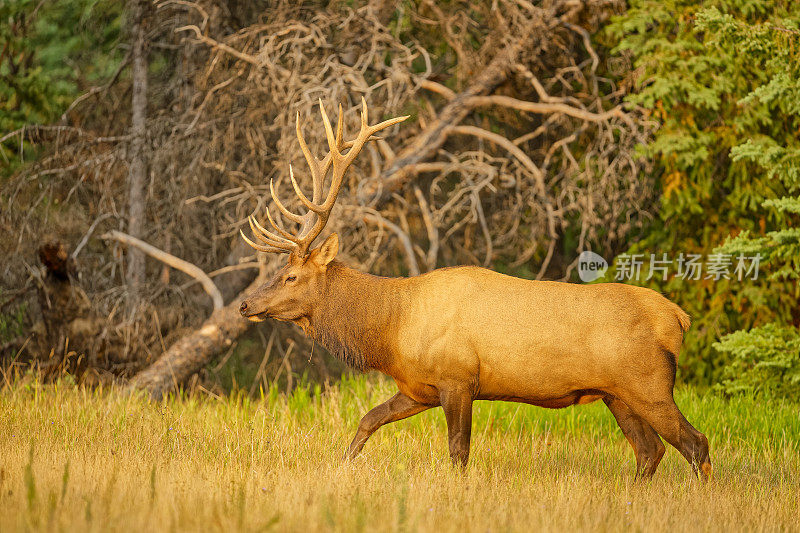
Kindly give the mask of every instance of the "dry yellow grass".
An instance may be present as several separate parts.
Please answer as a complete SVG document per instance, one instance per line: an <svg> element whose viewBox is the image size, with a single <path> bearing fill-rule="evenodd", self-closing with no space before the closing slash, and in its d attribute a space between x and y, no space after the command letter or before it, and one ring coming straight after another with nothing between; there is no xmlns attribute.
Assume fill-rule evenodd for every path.
<svg viewBox="0 0 800 533"><path fill-rule="evenodd" d="M471 463L465 473L450 467L444 423L440 409L384 427L368 443L364 454L352 463L340 460L362 413L392 393L391 384L370 377L347 380L321 395L303 388L288 398L273 391L261 400L192 397L155 404L114 392L87 391L64 384L45 387L21 383L0 392L0 531L32 530L127 531L176 530L379 531L414 530L443 532L558 530L798 530L799 436L798 404L740 399L729 401L687 390L679 391L678 402L691 420L710 437L717 475L706 487L694 479L686 462L671 447L652 483L633 481L633 453L601 403L552 412L523 405L479 402L474 423Z"/></svg>

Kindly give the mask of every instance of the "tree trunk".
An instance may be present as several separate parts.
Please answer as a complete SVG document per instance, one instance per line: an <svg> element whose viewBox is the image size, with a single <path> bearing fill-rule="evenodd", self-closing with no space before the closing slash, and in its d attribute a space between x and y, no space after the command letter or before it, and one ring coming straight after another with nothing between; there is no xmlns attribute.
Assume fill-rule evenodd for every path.
<svg viewBox="0 0 800 533"><path fill-rule="evenodd" d="M86 356L92 357L105 351L106 340L102 333L107 324L106 318L95 315L85 294L71 282L76 273L76 265L63 243L56 241L51 241L39 247L38 256L47 271L39 287L39 307L41 311L41 320L33 326L32 351L37 360L42 375L45 379L57 376L66 371L79 376L91 363Z"/></svg>
<svg viewBox="0 0 800 533"><path fill-rule="evenodd" d="M146 134L147 78L148 66L146 44L145 15L149 6L147 0L130 0L132 49L132 107L131 140L129 156L129 196L127 233L136 238L143 238L145 210L145 194L148 169L148 164L145 146ZM145 271L145 258L143 252L135 248L129 248L126 280L131 290L135 292L144 279Z"/></svg>

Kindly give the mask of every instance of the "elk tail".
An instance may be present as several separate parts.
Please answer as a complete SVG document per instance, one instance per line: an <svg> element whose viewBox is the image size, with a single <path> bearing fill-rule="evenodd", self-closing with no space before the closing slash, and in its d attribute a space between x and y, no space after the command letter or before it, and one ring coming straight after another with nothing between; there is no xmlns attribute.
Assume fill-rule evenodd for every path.
<svg viewBox="0 0 800 533"><path fill-rule="evenodd" d="M681 329L681 332L684 333L690 328L691 322L690 316L679 306L673 303L674 309L675 314Z"/></svg>

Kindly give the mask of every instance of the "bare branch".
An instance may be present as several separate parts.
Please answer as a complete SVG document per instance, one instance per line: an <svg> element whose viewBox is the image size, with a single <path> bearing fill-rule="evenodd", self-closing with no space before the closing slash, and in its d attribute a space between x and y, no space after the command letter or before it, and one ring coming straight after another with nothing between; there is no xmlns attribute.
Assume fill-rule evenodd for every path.
<svg viewBox="0 0 800 533"><path fill-rule="evenodd" d="M129 246L133 246L154 258L194 278L202 285L204 290L211 298L215 309L219 309L223 307L223 298L218 288L207 274L196 266L190 263L165 252L143 241L117 230L113 230L102 235L101 238L105 240L115 240Z"/></svg>
<svg viewBox="0 0 800 533"><path fill-rule="evenodd" d="M452 133L476 136L497 144L504 148L518 159L523 166L531 172L536 179L539 190L543 195L545 191L544 176L542 172L529 157L517 146L513 144L510 140L503 136L475 126L455 126L448 129L448 132Z"/></svg>
<svg viewBox="0 0 800 533"><path fill-rule="evenodd" d="M601 113L595 113L564 104L556 103L546 103L525 101L502 95L492 95L490 96L479 96L473 97L467 100L468 104L474 107L496 105L512 108L523 111L540 114L562 113L583 120L593 122L604 121L614 117L621 118L625 116L622 106L618 106L608 111Z"/></svg>
<svg viewBox="0 0 800 533"><path fill-rule="evenodd" d="M208 45L223 51L237 58L256 66L260 66L261 62L253 56L240 51L225 44L219 42L204 35L196 25L189 25L177 28L176 27L175 32L188 31L194 31L196 39Z"/></svg>
<svg viewBox="0 0 800 533"><path fill-rule="evenodd" d="M456 97L456 93L452 90L445 86L441 84L427 79L419 80L419 87L439 94L449 101Z"/></svg>
<svg viewBox="0 0 800 533"><path fill-rule="evenodd" d="M420 271L414 253L412 242L408 235L399 226L384 218L376 211L370 210L364 214L364 219L377 224L393 232L399 239L403 247L405 253L407 265L409 269L409 274L413 276L419 275Z"/></svg>
<svg viewBox="0 0 800 533"><path fill-rule="evenodd" d="M383 199L388 199L392 193L400 189L411 176L405 172L406 167L420 163L434 153L445 142L447 129L461 122L473 108L469 103L470 98L487 93L506 80L522 47L521 40L514 40L497 53L495 57L476 77L472 84L464 91L451 99L438 115L437 119L421 132L401 150L397 157L383 173L381 183L373 185L372 190L365 191L372 197L378 189Z"/></svg>
<svg viewBox="0 0 800 533"><path fill-rule="evenodd" d="M425 225L429 242L429 248L426 256L427 268L429 271L436 268L439 246L439 241L438 230L433 221L428 203L420 189L415 185L413 189L419 204L423 221Z"/></svg>

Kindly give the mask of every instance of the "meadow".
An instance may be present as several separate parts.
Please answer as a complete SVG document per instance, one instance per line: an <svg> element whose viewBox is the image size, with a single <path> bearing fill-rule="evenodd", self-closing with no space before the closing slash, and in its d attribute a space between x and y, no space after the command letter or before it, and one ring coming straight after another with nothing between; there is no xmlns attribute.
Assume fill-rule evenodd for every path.
<svg viewBox="0 0 800 533"><path fill-rule="evenodd" d="M288 396L274 388L254 400L243 393L224 398L197 393L157 403L116 390L85 389L64 381L50 385L20 379L0 392L0 530L94 531L231 530L264 531L410 531L649 530L717 530L778 531L800 530L800 417L797 403L740 397L728 399L684 387L676 390L676 400L688 417L711 441L715 475L708 485L697 482L685 460L671 446L652 482L635 481L633 453L602 402L555 411L499 402L476 403L470 466L464 472L452 467L448 458L444 417L438 409L383 427L367 444L363 454L351 463L341 459L362 414L394 393L391 382L372 376L351 377L325 389L301 386Z"/></svg>

